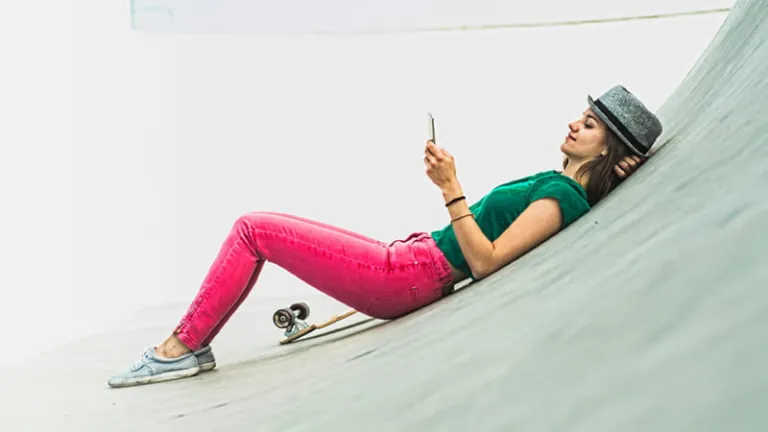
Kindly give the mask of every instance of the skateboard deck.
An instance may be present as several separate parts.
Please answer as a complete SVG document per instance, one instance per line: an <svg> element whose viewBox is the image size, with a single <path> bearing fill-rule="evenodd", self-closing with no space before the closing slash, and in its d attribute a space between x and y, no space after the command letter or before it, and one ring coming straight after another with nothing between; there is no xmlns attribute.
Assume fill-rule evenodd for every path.
<svg viewBox="0 0 768 432"><path fill-rule="evenodd" d="M290 343L314 331L331 325L335 323L351 316L358 312L355 310L351 310L341 315L335 316L326 321L319 324L313 324L306 327L294 333L280 341L281 346L282 345Z"/></svg>

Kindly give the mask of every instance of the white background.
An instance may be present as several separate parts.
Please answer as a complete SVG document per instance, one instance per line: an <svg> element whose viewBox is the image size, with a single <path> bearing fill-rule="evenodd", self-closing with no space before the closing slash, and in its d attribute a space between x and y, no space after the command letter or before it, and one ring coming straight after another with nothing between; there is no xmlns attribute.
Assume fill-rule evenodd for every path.
<svg viewBox="0 0 768 432"><path fill-rule="evenodd" d="M0 18L3 30L0 90L0 200L0 321L6 349L0 363L8 362L129 320L141 309L192 298L236 217L252 210L284 211L327 222L387 241L442 227L448 219L438 190L425 175L422 160L427 110L435 114L438 141L456 156L459 177L471 202L500 182L560 165L559 146L570 122L586 108L586 94L597 95L621 82L656 110L684 76L717 31L726 14L582 26L487 31L359 36L175 35L131 31L129 6L92 1L16 2ZM615 1L550 2L526 4L478 3L471 9L430 8L439 23L491 23L510 16L513 21L580 18L732 6L724 1L644 2L642 7L625 8ZM266 268L251 298L313 293L310 288L275 266ZM429 14L414 13L415 2L390 1L387 26L430 24ZM350 12L341 22L362 22L353 10L329 10L329 24Z"/></svg>

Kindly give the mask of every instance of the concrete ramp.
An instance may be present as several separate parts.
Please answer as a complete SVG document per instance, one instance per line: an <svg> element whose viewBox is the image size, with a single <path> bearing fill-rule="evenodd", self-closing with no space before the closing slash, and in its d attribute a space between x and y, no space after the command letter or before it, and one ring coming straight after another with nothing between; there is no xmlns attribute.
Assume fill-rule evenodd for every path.
<svg viewBox="0 0 768 432"><path fill-rule="evenodd" d="M277 346L277 332L249 345L252 329L264 329L274 304L237 315L215 348L223 362L217 370L188 380L122 390L106 389L105 378L136 356L136 343L153 343L168 325L91 338L0 374L4 430L352 431L697 431L755 431L768 429L768 190L768 1L738 1L715 40L658 113L666 127L659 153L603 203L559 235L493 276L433 305L394 322L373 321L345 331L285 347Z"/></svg>

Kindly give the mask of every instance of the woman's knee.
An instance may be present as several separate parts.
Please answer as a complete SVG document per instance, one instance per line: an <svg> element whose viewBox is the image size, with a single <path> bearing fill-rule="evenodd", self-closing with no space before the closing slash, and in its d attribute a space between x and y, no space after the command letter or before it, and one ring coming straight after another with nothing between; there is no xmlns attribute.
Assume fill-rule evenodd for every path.
<svg viewBox="0 0 768 432"><path fill-rule="evenodd" d="M244 240L253 250L258 255L264 258L265 251L263 249L265 246L264 242L275 237L274 234L284 234L291 224L289 219L278 213L259 211L255 211L243 214L237 218L232 229L232 234Z"/></svg>
<svg viewBox="0 0 768 432"><path fill-rule="evenodd" d="M262 228L270 224L275 224L277 217L275 214L261 211L256 211L243 214L237 218L234 225L239 228L245 228L249 230Z"/></svg>
<svg viewBox="0 0 768 432"><path fill-rule="evenodd" d="M268 216L263 212L249 212L238 217L233 225L231 234L245 240L255 251L257 249L259 233L264 230L268 221Z"/></svg>

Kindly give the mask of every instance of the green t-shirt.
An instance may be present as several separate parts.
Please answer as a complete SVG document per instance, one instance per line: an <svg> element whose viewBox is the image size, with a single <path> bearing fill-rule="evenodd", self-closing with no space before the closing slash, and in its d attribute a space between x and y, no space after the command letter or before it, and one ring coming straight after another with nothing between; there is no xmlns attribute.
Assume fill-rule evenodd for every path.
<svg viewBox="0 0 768 432"><path fill-rule="evenodd" d="M586 192L580 184L556 170L542 172L497 186L477 202L469 207L479 227L490 241L495 241L524 210L533 202L539 199L550 197L558 200L563 218L561 230L590 210ZM450 223L440 230L433 231L431 235L440 249L452 265L474 279L458 243L452 226Z"/></svg>

